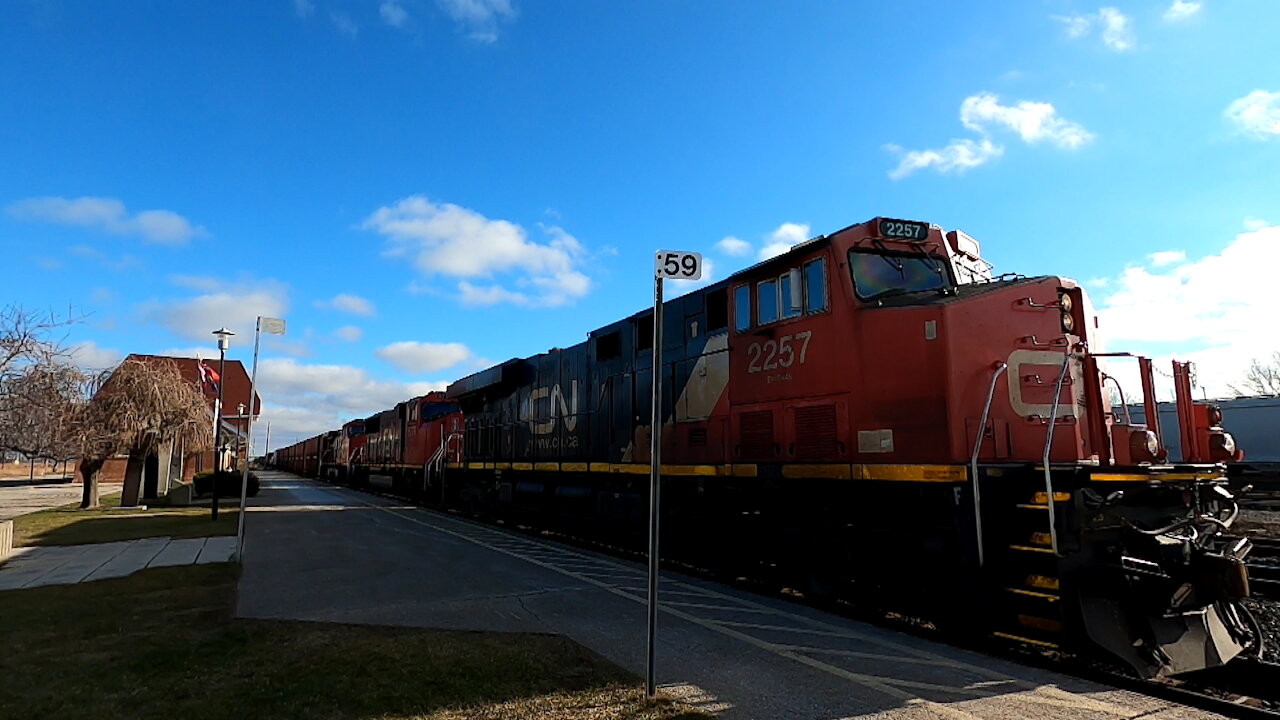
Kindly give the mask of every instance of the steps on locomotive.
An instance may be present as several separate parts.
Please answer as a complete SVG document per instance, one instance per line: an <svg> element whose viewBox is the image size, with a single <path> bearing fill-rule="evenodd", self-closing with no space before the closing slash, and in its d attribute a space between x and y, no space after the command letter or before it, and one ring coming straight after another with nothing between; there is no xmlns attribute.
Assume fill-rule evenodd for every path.
<svg viewBox="0 0 1280 720"><path fill-rule="evenodd" d="M996 587L993 636L1001 640L1051 649L1058 648L1062 643L1064 618L1059 576L1059 559L1053 550L1049 526L1048 495L1043 491L1027 491L1023 488L1009 493L1003 499L1005 523L986 540L988 573ZM1071 503L1072 493L1055 491L1055 504ZM1060 506L1057 513L1060 527L1064 508Z"/></svg>

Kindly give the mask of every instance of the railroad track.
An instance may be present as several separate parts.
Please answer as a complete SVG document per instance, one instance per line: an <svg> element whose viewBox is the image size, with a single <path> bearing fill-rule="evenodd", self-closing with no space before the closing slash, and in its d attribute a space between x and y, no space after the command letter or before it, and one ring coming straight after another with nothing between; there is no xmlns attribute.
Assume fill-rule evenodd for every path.
<svg viewBox="0 0 1280 720"><path fill-rule="evenodd" d="M820 604L823 611L956 646L978 651L1075 677L1151 695L1192 707L1233 717L1280 720L1280 665L1253 658L1236 660L1227 666L1185 678L1150 681L1058 652L1046 653L1035 648L1016 650L1003 645L975 644L969 639L956 638L911 618L891 613L874 611L842 602ZM549 539L586 550L636 561L643 561L643 553L613 546L595 539L578 537L561 531L507 522L497 522L455 510L444 511L516 533ZM681 563L665 563L670 569L757 593L813 606L802 594L748 578L728 578L710 571ZM1280 597L1280 539L1253 538L1256 550L1268 561L1257 566L1274 573L1264 581L1273 590L1263 597ZM378 488L343 486L359 492L441 509L421 501ZM1255 566L1250 563L1251 583L1258 584L1253 575Z"/></svg>

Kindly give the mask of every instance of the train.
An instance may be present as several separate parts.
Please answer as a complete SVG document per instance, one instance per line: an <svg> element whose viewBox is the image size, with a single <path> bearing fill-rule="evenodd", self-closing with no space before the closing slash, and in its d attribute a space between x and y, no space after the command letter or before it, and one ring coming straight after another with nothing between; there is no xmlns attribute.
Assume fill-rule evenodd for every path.
<svg viewBox="0 0 1280 720"><path fill-rule="evenodd" d="M1104 350L1097 316L1083 287L1062 276L995 275L971 235L924 222L880 217L799 243L786 252L662 304L660 364L654 364L654 311L646 310L590 331L582 343L498 364L454 381L446 388L274 452L268 461L285 470L355 486L377 487L425 504L562 532L620 548L642 548L647 530L653 377L660 373L662 558L731 578L745 577L797 590L815 602L851 601L921 617L943 628L1031 648L1058 648L1124 663L1142 677L1169 676L1218 666L1258 651L1263 636L1241 600L1250 595L1246 558L1251 543L1225 537L1240 510L1226 468L1244 458L1216 405L1193 399L1190 365L1174 361L1175 414L1162 417L1154 400L1153 362L1134 354ZM1136 363L1150 424L1112 406L1109 366Z"/></svg>

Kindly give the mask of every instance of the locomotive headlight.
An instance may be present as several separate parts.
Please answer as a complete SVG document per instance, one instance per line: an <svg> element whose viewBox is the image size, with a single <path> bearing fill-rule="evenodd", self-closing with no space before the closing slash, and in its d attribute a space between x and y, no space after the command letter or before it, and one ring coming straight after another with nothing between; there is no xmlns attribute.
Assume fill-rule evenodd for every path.
<svg viewBox="0 0 1280 720"><path fill-rule="evenodd" d="M1236 445L1233 436L1227 432L1216 432L1210 434L1209 439L1210 455L1216 460L1233 460L1236 453Z"/></svg>
<svg viewBox="0 0 1280 720"><path fill-rule="evenodd" d="M1140 432L1134 432L1130 434L1130 453L1135 461L1144 462L1149 462L1157 460L1160 448L1158 436L1151 430Z"/></svg>
<svg viewBox="0 0 1280 720"><path fill-rule="evenodd" d="M1075 328L1075 322L1074 318L1069 312L1065 311L1061 315L1061 326L1063 331L1067 333L1073 333ZM1067 298L1064 295L1064 300Z"/></svg>
<svg viewBox="0 0 1280 720"><path fill-rule="evenodd" d="M1074 308L1074 305L1070 295L1063 294L1059 296L1059 305L1064 314L1070 314Z"/></svg>
<svg viewBox="0 0 1280 720"><path fill-rule="evenodd" d="M1221 426L1223 421L1223 414L1221 408L1217 406L1210 405L1207 412L1209 425L1215 427Z"/></svg>

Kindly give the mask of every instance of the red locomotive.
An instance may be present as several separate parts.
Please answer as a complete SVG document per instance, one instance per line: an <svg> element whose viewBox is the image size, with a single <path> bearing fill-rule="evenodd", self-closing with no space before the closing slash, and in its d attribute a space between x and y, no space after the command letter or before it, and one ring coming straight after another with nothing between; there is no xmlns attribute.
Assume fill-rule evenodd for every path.
<svg viewBox="0 0 1280 720"><path fill-rule="evenodd" d="M1181 462L1169 463L1162 428L1131 423L1113 413L1102 365L1120 354L1100 352L1095 316L1081 287L1062 277L992 276L973 238L918 222L878 218L814 240L664 305L663 394L664 555L703 567L775 580L816 597L845 597L907 610L1025 644L1105 649L1146 676L1184 672L1227 662L1257 641L1240 599L1249 593L1243 558L1249 547L1220 539L1237 513L1222 463L1240 456L1212 407L1192 402L1187 367L1175 363ZM653 314L649 310L593 331L582 344L499 365L454 382L436 403L457 402L465 415L464 458L448 457L459 417L451 406L435 418L424 445L432 454L385 454L376 447L404 447L412 422L406 404L365 420L366 460L349 455L345 472L433 502L559 527L624 545L642 538L647 497ZM1136 357L1148 403L1146 417L1155 417L1151 363Z"/></svg>

